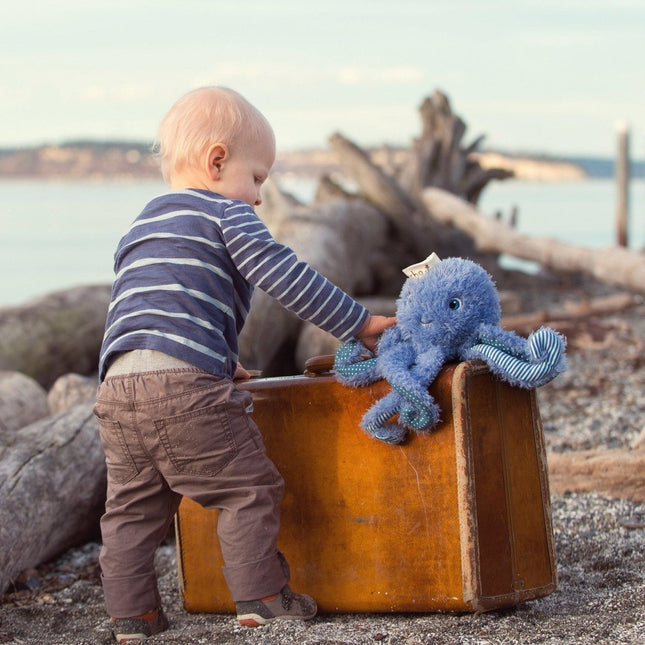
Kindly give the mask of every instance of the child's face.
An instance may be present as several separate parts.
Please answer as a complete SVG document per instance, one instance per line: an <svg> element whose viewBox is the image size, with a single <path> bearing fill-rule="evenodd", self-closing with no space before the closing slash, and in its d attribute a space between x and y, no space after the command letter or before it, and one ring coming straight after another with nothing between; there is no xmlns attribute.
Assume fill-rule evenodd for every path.
<svg viewBox="0 0 645 645"><path fill-rule="evenodd" d="M228 157L222 162L218 177L215 179L213 187L215 191L227 198L241 200L252 206L258 206L262 202L260 191L262 185L267 178L275 160L275 146L272 136L267 135L263 137L246 144L238 145L228 149Z"/></svg>

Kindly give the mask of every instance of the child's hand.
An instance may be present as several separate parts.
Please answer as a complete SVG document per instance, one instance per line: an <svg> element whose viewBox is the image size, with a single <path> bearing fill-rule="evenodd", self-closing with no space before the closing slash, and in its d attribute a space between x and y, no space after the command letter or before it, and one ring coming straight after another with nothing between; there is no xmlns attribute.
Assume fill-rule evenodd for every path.
<svg viewBox="0 0 645 645"><path fill-rule="evenodd" d="M238 362L234 376L234 380L245 380L251 378L251 373L244 368L241 363Z"/></svg>
<svg viewBox="0 0 645 645"><path fill-rule="evenodd" d="M363 326L355 336L371 351L375 352L379 336L388 328L396 324L396 317L376 316L370 315Z"/></svg>

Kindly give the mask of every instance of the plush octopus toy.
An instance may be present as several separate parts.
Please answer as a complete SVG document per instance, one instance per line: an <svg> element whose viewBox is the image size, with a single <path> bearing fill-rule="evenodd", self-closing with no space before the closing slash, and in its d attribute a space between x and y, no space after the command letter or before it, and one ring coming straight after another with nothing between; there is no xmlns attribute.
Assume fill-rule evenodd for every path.
<svg viewBox="0 0 645 645"><path fill-rule="evenodd" d="M469 260L455 257L440 261L433 253L426 261L403 270L408 275L397 301L397 324L382 334L375 357L358 339L351 339L339 347L336 354L334 367L338 381L357 388L383 378L391 385L391 391L369 408L362 419L361 426L368 434L387 443L398 444L405 440L408 430L428 432L438 423L441 410L427 390L446 362L480 359L486 362L491 372L511 385L531 389L546 384L566 369L564 337L548 327L543 327L525 338L499 327L501 314L498 293L491 277L481 266Z"/></svg>

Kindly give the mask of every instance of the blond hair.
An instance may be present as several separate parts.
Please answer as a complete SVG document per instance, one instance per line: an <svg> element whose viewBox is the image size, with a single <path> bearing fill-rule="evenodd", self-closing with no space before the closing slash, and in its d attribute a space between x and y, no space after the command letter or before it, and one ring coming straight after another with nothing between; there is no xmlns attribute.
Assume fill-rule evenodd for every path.
<svg viewBox="0 0 645 645"><path fill-rule="evenodd" d="M244 137L245 142L267 135L274 136L272 128L262 113L238 93L226 87L212 86L195 89L182 96L171 108L164 117L160 125L154 147L155 155L159 161L164 180L169 183L172 175L190 168L199 169L200 160L213 143L223 143L232 147Z"/></svg>

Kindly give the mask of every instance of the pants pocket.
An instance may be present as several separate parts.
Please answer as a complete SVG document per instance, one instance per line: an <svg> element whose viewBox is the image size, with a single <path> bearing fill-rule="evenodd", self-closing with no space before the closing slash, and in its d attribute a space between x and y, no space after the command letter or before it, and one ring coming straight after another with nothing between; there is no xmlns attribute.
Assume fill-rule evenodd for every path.
<svg viewBox="0 0 645 645"><path fill-rule="evenodd" d="M99 435L103 450L105 454L108 473L108 477L117 484L124 484L131 480L138 474L138 470L127 445L121 425L117 422L97 417L99 428Z"/></svg>
<svg viewBox="0 0 645 645"><path fill-rule="evenodd" d="M213 476L217 474L231 462L237 454L237 447L227 404L219 404L154 421L160 440L169 459L177 473L201 476Z"/></svg>

